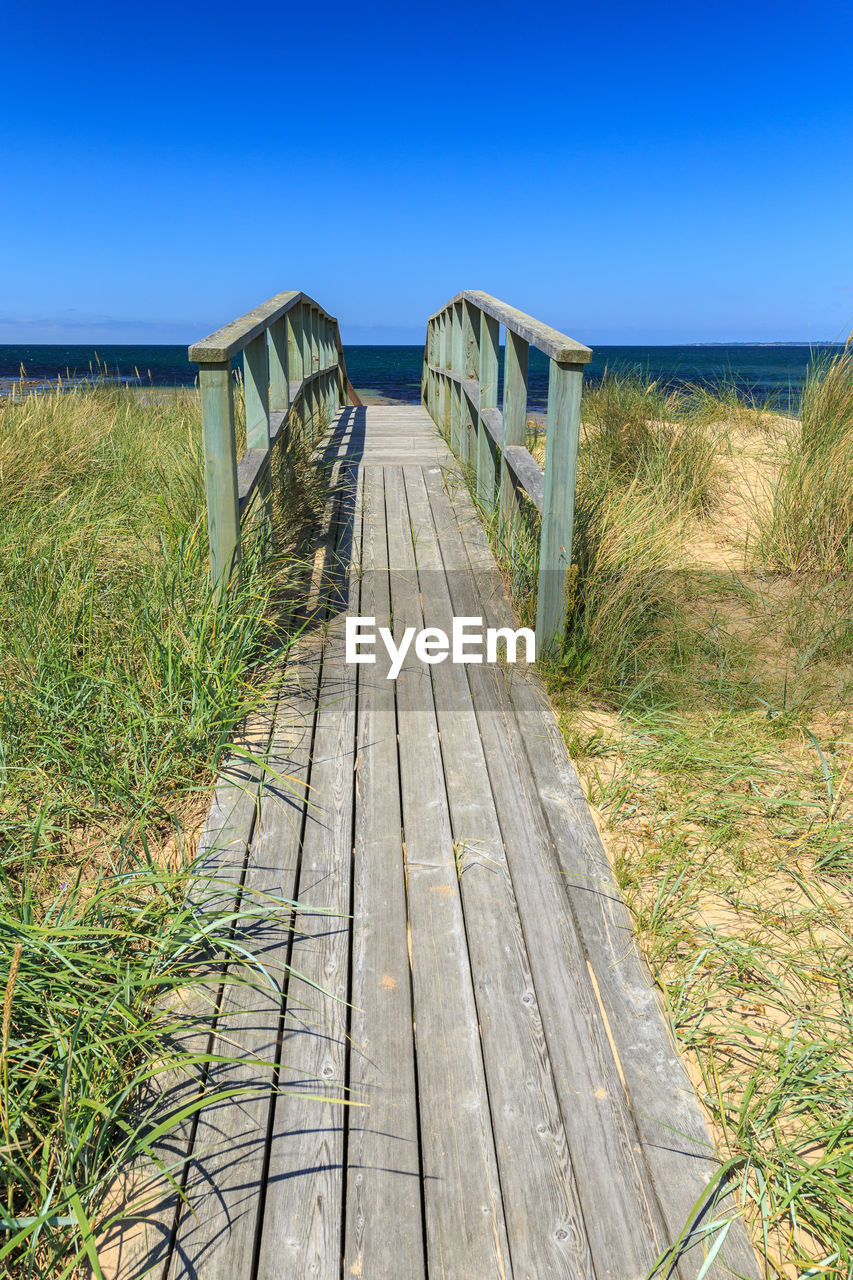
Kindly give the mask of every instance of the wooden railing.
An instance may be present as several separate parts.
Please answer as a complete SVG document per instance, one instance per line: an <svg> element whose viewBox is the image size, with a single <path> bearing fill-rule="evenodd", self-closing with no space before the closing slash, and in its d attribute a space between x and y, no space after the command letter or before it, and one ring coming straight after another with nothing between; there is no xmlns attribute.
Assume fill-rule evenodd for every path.
<svg viewBox="0 0 853 1280"><path fill-rule="evenodd" d="M536 631L539 651L561 637L565 624L571 556L583 368L592 358L592 350L483 292L464 290L428 319L424 362L423 403L461 461L475 472L478 502L490 514L498 502L500 527L510 545L520 512L520 492L526 494L541 514ZM530 344L549 357L545 468L541 467L526 447L528 362ZM500 326L505 328L502 409L498 408Z"/></svg>
<svg viewBox="0 0 853 1280"><path fill-rule="evenodd" d="M225 586L239 579L241 552L241 522L254 497L269 500L269 468L271 452L283 431L299 423L314 441L344 402L360 403L348 379L337 320L302 292L284 292L189 347L189 360L198 364L203 433L211 574L214 583ZM243 351L246 418L246 451L237 458L234 416L234 379L231 359Z"/></svg>

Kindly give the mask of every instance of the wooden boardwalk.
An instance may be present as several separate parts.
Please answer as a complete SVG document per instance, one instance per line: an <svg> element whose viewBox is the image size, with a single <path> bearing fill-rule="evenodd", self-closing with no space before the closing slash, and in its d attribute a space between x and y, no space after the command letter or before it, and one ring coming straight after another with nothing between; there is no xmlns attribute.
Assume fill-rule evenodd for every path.
<svg viewBox="0 0 853 1280"><path fill-rule="evenodd" d="M405 626L450 628L453 615L482 617L486 626L513 625L510 607L458 465L424 408L348 407L337 414L328 450L342 482L324 550L340 567L324 627L306 635L290 665L271 731L270 768L258 799L225 780L213 809L206 855L231 866L255 892L277 892L323 914L300 916L295 936L277 928L248 941L271 970L286 961L319 991L292 977L279 996L223 983L221 1019L209 1049L246 1054L244 1067L208 1067L207 1090L255 1082L254 1094L212 1102L168 1142L189 1203L167 1196L150 1223L117 1238L108 1275L207 1280L362 1277L366 1280L538 1280L545 1277L640 1280L681 1232L714 1169L708 1134L645 968L632 943L630 923L551 709L535 677L520 666L423 664L410 653L396 682L385 678L381 644L375 667L344 661L344 617L360 613L400 634ZM743 1228L735 1221L707 1275L758 1274ZM694 1279L711 1244L701 1228L724 1210L709 1204L680 1260L661 1273Z"/></svg>

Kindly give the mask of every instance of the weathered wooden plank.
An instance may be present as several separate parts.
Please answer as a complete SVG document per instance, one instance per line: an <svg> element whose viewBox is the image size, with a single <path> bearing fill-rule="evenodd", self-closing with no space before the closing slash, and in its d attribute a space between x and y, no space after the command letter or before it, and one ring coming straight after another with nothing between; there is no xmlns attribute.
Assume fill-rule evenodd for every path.
<svg viewBox="0 0 853 1280"><path fill-rule="evenodd" d="M288 357L289 349L287 316L283 316L271 323L268 332L269 349L268 353L269 369L269 413L286 412L289 407L289 386ZM272 437L272 422L270 422L270 434Z"/></svg>
<svg viewBox="0 0 853 1280"><path fill-rule="evenodd" d="M461 376L462 348L462 327L461 302L450 310L450 372L458 376L451 379L449 386L450 404L450 441L451 447L458 458L460 452L462 401L459 384Z"/></svg>
<svg viewBox="0 0 853 1280"><path fill-rule="evenodd" d="M586 959L554 861L550 837L537 793L530 778L524 748L506 690L503 668L484 665L468 667L491 783L506 848L506 855L526 940L532 975L582 1203L598 1280L643 1280L668 1240L659 1207L647 1188L648 1173L639 1148L636 1131L604 1025ZM461 533L441 484L427 477L445 562L466 566ZM465 570L447 574L455 614L484 615L475 577Z"/></svg>
<svg viewBox="0 0 853 1280"><path fill-rule="evenodd" d="M244 370L247 452L262 451L268 460L270 443L269 422L269 372L267 338L263 332L246 345L244 352ZM269 548L271 540L270 477L268 465L254 472L254 487L259 495L258 503L252 508L252 522L256 534L260 535L265 549ZM241 517L248 504L245 499L241 506Z"/></svg>
<svg viewBox="0 0 853 1280"><path fill-rule="evenodd" d="M349 403L356 406L361 406L362 402L356 393L349 379L338 323L334 321L339 387L339 403Z"/></svg>
<svg viewBox="0 0 853 1280"><path fill-rule="evenodd" d="M517 1276L591 1277L595 1275L528 961L527 949L516 905L471 692L463 666L446 661L432 668L435 703L477 1008L513 1273ZM405 478L425 624L451 632L454 612L421 468L407 468ZM449 575L461 571L449 566Z"/></svg>
<svg viewBox="0 0 853 1280"><path fill-rule="evenodd" d="M718 1166L708 1129L672 1038L654 984L635 941L630 917L619 891L610 863L546 695L536 674L517 671L507 685L529 768L548 824L560 871L595 979L602 1012L625 1083L646 1162L672 1240L677 1238ZM465 548L475 579L486 626L516 626L480 522L461 479L453 488L452 504L464 533ZM724 1280L733 1273L755 1280L759 1272L743 1224L735 1221L727 1233L716 1262L706 1274L712 1280ZM681 1274L685 1280L694 1280L699 1258L715 1243L712 1237L689 1248ZM699 1224L734 1211L729 1195L717 1202L709 1195L699 1215Z"/></svg>
<svg viewBox="0 0 853 1280"><path fill-rule="evenodd" d="M449 420L448 385L446 371L449 361L449 338L448 329L449 321L447 312L443 312L440 317L438 352L439 379L438 412L437 423L441 432L446 435L449 430Z"/></svg>
<svg viewBox="0 0 853 1280"><path fill-rule="evenodd" d="M295 397L294 383L298 389L306 373L303 364L302 337L302 325L303 315L301 307L294 307L285 318L287 329L289 392L289 403L292 404Z"/></svg>
<svg viewBox="0 0 853 1280"><path fill-rule="evenodd" d="M226 584L240 573L240 532L235 433L233 407L233 387L230 360L217 364L210 364L200 369L199 379L204 451L205 479L211 571L213 584Z"/></svg>
<svg viewBox="0 0 853 1280"><path fill-rule="evenodd" d="M396 682L400 771L411 939L412 984L416 1033L427 1254L430 1277L460 1280L475 1276L484 1280L511 1275L470 967L429 671L410 655ZM405 491L401 471L389 468L385 474L391 597L395 636L407 625L421 626L422 618Z"/></svg>
<svg viewBox="0 0 853 1280"><path fill-rule="evenodd" d="M305 294L297 291L288 291L277 295L194 344L188 350L189 361L196 363L219 363L229 360L276 320L304 304L322 310L316 302Z"/></svg>
<svg viewBox="0 0 853 1280"><path fill-rule="evenodd" d="M472 378L461 378L458 384L470 420L473 414L478 410L479 402L479 388L477 380Z"/></svg>
<svg viewBox="0 0 853 1280"><path fill-rule="evenodd" d="M271 448L276 444L288 421L289 411L271 411L270 416L270 444Z"/></svg>
<svg viewBox="0 0 853 1280"><path fill-rule="evenodd" d="M526 437L527 385L529 348L527 342L507 329L505 347L502 415L503 429L502 450L509 446L523 446ZM514 522L516 509L515 480L504 456L502 460L500 494L501 526L508 538Z"/></svg>
<svg viewBox="0 0 853 1280"><path fill-rule="evenodd" d="M263 333L248 343L244 351L244 374L247 445L248 449L269 449L269 372L266 333Z"/></svg>
<svg viewBox="0 0 853 1280"><path fill-rule="evenodd" d="M476 465L478 501L488 513L494 508L497 472L495 443L484 421L484 410L496 409L498 396L499 352L499 322L485 312L481 312L480 357L478 376L478 427ZM502 442L502 427L500 438Z"/></svg>
<svg viewBox="0 0 853 1280"><path fill-rule="evenodd" d="M301 908L331 915L311 922L302 916L300 934L294 939L291 964L316 989L306 992L304 1009L296 1008L289 991L282 1038L282 1070L293 1087L300 1085L320 1098L294 1095L276 1100L270 1138L264 1219L255 1280L273 1280L283 1274L340 1280L343 1221L344 1102L347 1060L347 1025L355 728L355 668L345 662L343 613L336 611L328 623L312 757L309 798L298 883L298 896ZM359 509L350 491L340 518L336 556L349 569L358 561ZM350 586L348 572L339 611Z"/></svg>
<svg viewBox="0 0 853 1280"><path fill-rule="evenodd" d="M324 319L324 351L323 366L325 371L326 393L326 413L327 421L331 421L337 409L336 390L335 390L337 366L336 355L334 344L334 326L330 320Z"/></svg>
<svg viewBox="0 0 853 1280"><path fill-rule="evenodd" d="M292 856L288 853L294 827L298 846L304 797L300 788L316 705L318 665L315 659L316 645L303 638L293 651L281 688L241 735L237 743L248 755L230 757L218 779L198 850L190 896L201 911L238 905L243 892L271 891L286 897ZM139 1280L162 1276L171 1256L188 1264L194 1251L183 1238L175 1245L178 1196L150 1163L141 1161L123 1189L129 1211L99 1244L104 1280ZM204 1109L192 1114L156 1144L155 1153L191 1195L191 1207L199 1210L199 1219L209 1216L199 1198L212 1195L202 1164L206 1155L194 1139ZM181 992L173 1047L177 1052L212 1053L217 1029L215 992L210 988ZM214 1092L209 1069L201 1066L192 1071L172 1070L157 1078L154 1085L161 1100L154 1119L159 1123L168 1110L178 1110ZM306 595L306 617L316 610L320 588L328 575L335 539L329 540L339 502L337 462L330 475L330 495L315 545L314 565ZM213 1187L212 1213L217 1213L218 1187L228 1196L227 1172L225 1183ZM226 1274L241 1274L242 1254L230 1255L239 1259ZM245 1071L238 1070L231 1083L245 1083ZM259 1207L262 1197L260 1183L253 1189ZM233 1037L228 1037L225 1053L233 1053ZM290 777L290 787L281 787L281 779ZM250 1216L244 1203L240 1218Z"/></svg>
<svg viewBox="0 0 853 1280"><path fill-rule="evenodd" d="M461 372L466 382L471 384L474 389L473 395L463 394L460 430L460 440L461 458L464 465L471 467L475 465L478 424L479 390L477 383L479 372L480 313L469 301L462 301L462 359Z"/></svg>
<svg viewBox="0 0 853 1280"><path fill-rule="evenodd" d="M335 372L336 366L332 365L328 370L317 371L298 381L290 381L289 386L289 393L291 406L295 405L300 396L304 395L309 388L315 387L319 379L325 375ZM303 413L307 411L308 403L306 399L303 403Z"/></svg>
<svg viewBox="0 0 853 1280"><path fill-rule="evenodd" d="M311 315L311 365L313 373L319 374L321 365L320 324L320 315L318 310L312 308ZM313 389L314 401L315 405L313 427L315 435L320 431L323 423L323 416L322 379L318 378Z"/></svg>
<svg viewBox="0 0 853 1280"><path fill-rule="evenodd" d="M233 755L225 764L216 783L194 866L195 876L189 895L201 917L208 911L237 909L241 895L248 847L256 824L261 769L255 761ZM156 1164L143 1157L122 1181L121 1193L128 1210L98 1242L99 1262L105 1280L136 1280L164 1276L172 1252L179 1197ZM163 1057L209 1054L216 1027L218 986L216 970L201 984L181 990L169 1004L175 1024ZM157 1106L150 1105L150 1125L161 1123L168 1115L192 1106L213 1090L208 1067L201 1065L169 1068L153 1079L151 1087ZM198 1114L195 1110L155 1143L153 1154L182 1188L188 1185ZM257 760L265 756L274 720L275 697L246 728L241 742Z"/></svg>
<svg viewBox="0 0 853 1280"><path fill-rule="evenodd" d="M380 455L366 454L362 460L361 465L366 469L397 467L412 465L423 465L423 459L409 454L389 454ZM448 453L446 457L437 456L429 461L439 466L449 467L453 461L453 455Z"/></svg>
<svg viewBox="0 0 853 1280"><path fill-rule="evenodd" d="M382 437L371 434L358 444L364 455L386 452L399 453L405 452L423 458L425 462L436 456L444 456L450 452L445 442L437 435L434 440L421 440L410 437L400 437L390 433Z"/></svg>
<svg viewBox="0 0 853 1280"><path fill-rule="evenodd" d="M582 373L578 368L559 364L550 362L545 466L539 565L536 630L540 652L560 639L565 629L567 600L566 575L570 568L579 441Z"/></svg>
<svg viewBox="0 0 853 1280"><path fill-rule="evenodd" d="M367 1105L347 1113L346 1239L343 1275L421 1280L425 1273L420 1182L421 1176L410 981L394 684L386 679L389 657L380 645L376 664L359 666L353 914L352 1003L350 1086L352 1099ZM374 470L363 481L363 528L359 614L376 618L376 626L391 626L383 475Z"/></svg>
<svg viewBox="0 0 853 1280"><path fill-rule="evenodd" d="M310 306L304 305L301 309L301 340L303 373L302 398L303 411L302 416L303 427L309 440L313 439L314 422L316 410L315 406L314 373L312 346L312 315Z"/></svg>
<svg viewBox="0 0 853 1280"><path fill-rule="evenodd" d="M422 403L429 413L433 413L433 377L429 371L434 363L433 355L434 339L434 322L430 321L427 325L421 381L422 387Z"/></svg>
<svg viewBox="0 0 853 1280"><path fill-rule="evenodd" d="M241 1097L207 1104L199 1113L186 1188L190 1206L181 1211L168 1276L182 1280L204 1273L205 1280L223 1280L242 1273L245 1259L254 1253L264 1195L267 1142L274 1090L290 1085L279 1064L279 1030L285 989L292 1004L301 994L286 973L292 937L290 918L270 912L269 918L244 931L238 941L266 967L274 987L229 979L224 986L211 1052L243 1059L210 1066L205 1093L211 1096L216 1089L243 1089ZM221 875L221 861L239 860L243 899L294 901L322 650L321 632L306 631L291 653L281 690L257 808L257 820L249 854L219 852L211 871ZM317 542L313 569L306 587L306 617L316 613L334 561L341 462L335 463L330 479L331 494Z"/></svg>
<svg viewBox="0 0 853 1280"><path fill-rule="evenodd" d="M466 300L495 319L507 329L534 346L552 359L580 364L588 363L592 357L592 350L521 311L483 292L474 290L462 290L442 310Z"/></svg>
<svg viewBox="0 0 853 1280"><path fill-rule="evenodd" d="M509 445L504 448L505 459L517 485L521 487L534 503L539 511L543 511L544 475L543 469L524 446Z"/></svg>
<svg viewBox="0 0 853 1280"><path fill-rule="evenodd" d="M499 448L503 448L503 417L501 411L497 408L489 408L483 410L481 414L481 421L492 440Z"/></svg>
<svg viewBox="0 0 853 1280"><path fill-rule="evenodd" d="M262 1202L272 1091L289 1086L279 1075L278 1038L291 932L289 919L270 912L269 920L241 933L239 941L265 969L274 985L269 987L260 976L252 986L239 977L225 983L211 1052L228 1056L232 1061L211 1065L206 1092L240 1089L243 1093L207 1105L200 1113L194 1140L194 1156L186 1189L189 1206L180 1216L169 1275L171 1280L188 1280L202 1273L206 1280L228 1280L241 1273L245 1258L252 1256L259 1225L259 1212ZM296 839L287 840L280 825L269 842L269 811L274 782L265 790L266 827L253 847L243 893L256 898L294 900L299 830L305 798L304 787L290 798L296 812ZM292 777L299 766L285 746L292 726L279 720L276 727L282 738L269 762L279 777ZM309 735L316 700L309 686L309 699L302 708ZM293 696L288 698L288 716L293 716Z"/></svg>
<svg viewBox="0 0 853 1280"><path fill-rule="evenodd" d="M385 422L371 423L365 429L363 435L364 443L375 442L389 444L405 441L410 441L424 447L445 447L446 443L431 423L429 427L394 420L389 418Z"/></svg>
<svg viewBox="0 0 853 1280"><path fill-rule="evenodd" d="M269 461L269 453L265 448L246 449L237 467L238 495L239 509L241 517L248 507L262 476L267 472Z"/></svg>

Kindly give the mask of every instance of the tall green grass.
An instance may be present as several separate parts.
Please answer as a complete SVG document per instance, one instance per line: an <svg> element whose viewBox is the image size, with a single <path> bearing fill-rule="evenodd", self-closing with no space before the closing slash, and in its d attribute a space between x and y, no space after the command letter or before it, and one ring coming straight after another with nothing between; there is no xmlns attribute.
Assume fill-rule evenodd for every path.
<svg viewBox="0 0 853 1280"><path fill-rule="evenodd" d="M237 903L223 883L202 884L182 858L173 870L144 850L138 853L127 843L94 878L80 873L50 900L42 890L39 844L12 876L1 876L0 943L7 961L0 1046L0 1124L3 1155L0 1208L0 1260L9 1274L57 1279L73 1274L85 1258L87 1275L100 1275L96 1246L126 1208L115 1196L135 1162L147 1158L152 1178L158 1158L157 1139L215 1098L202 1085L207 1052L197 1033L217 1006L224 963L229 965L229 981L244 985L281 987L286 973L253 967L246 959L246 934L275 922L289 925L294 905L266 893L261 900L244 893ZM199 1084L161 1099L155 1080L175 1072ZM261 1092L272 1086L268 1064L258 1063L255 1088ZM141 1185L134 1203L143 1214L151 1190ZM190 1029L183 1002L189 989L196 1021ZM179 1186L183 1171L176 1165L162 1172Z"/></svg>
<svg viewBox="0 0 853 1280"><path fill-rule="evenodd" d="M584 394L583 413L586 472L602 475L613 488L626 483L656 492L664 502L693 511L708 510L720 477L719 441L713 427L722 415L711 410L714 400L706 393L664 389L655 381L606 369L600 382Z"/></svg>
<svg viewBox="0 0 853 1280"><path fill-rule="evenodd" d="M808 571L834 575L853 572L853 351L849 343L843 352L833 357L825 356L815 361L809 368L800 408L800 427L791 431L783 464L773 488L771 505L761 521L758 555L769 567L792 573Z"/></svg>
<svg viewBox="0 0 853 1280"><path fill-rule="evenodd" d="M640 679L655 679L666 666L681 623L681 594L678 575L682 563L679 551L680 517L654 487L647 487L637 478L623 486L609 486L607 472L583 471L579 480L573 549L574 575L567 631L561 663L570 678L619 693L632 690Z"/></svg>
<svg viewBox="0 0 853 1280"><path fill-rule="evenodd" d="M289 918L291 903L243 901L236 914L217 892L188 894L194 838L212 778L241 723L267 696L292 637L291 606L301 576L300 537L324 501L324 482L300 444L275 460L274 553L269 557L248 539L240 590L224 596L208 586L199 401L191 391L142 400L127 391L96 388L0 403L0 985L3 991L0 1091L3 1160L0 1175L0 1259L22 1276L66 1275L84 1253L92 1262L93 1238L104 1225L108 1190L123 1162L141 1152L155 1117L138 1114L139 1092L149 1073L175 1064L166 994L207 981L221 960L243 963L230 946L234 930L277 911ZM246 964L244 981L261 980Z"/></svg>

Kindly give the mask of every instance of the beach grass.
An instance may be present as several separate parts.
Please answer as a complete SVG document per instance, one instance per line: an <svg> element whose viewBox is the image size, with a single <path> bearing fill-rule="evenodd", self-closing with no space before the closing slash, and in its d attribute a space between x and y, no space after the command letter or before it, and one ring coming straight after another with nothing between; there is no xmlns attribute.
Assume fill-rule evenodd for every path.
<svg viewBox="0 0 853 1280"><path fill-rule="evenodd" d="M815 361L808 373L801 403L800 424L786 435L784 456L759 531L758 560L769 567L788 573L807 571L832 575L853 573L853 351L849 343L842 353Z"/></svg>
<svg viewBox="0 0 853 1280"><path fill-rule="evenodd" d="M37 1277L71 1276L84 1257L96 1275L95 1241L108 1219L110 1190L121 1168L143 1152L155 1118L139 1111L140 1091L153 1072L191 1064L176 1044L168 994L218 981L226 959L237 981L263 981L231 939L256 918L291 920L292 904L266 899L261 903L193 885L191 868L214 777L245 722L272 694L278 665L294 636L293 591L301 579L303 534L323 505L326 485L295 436L287 456L274 459L274 554L245 539L242 583L230 594L211 590L208 579L199 403L192 390L145 400L126 390L94 387L73 392L28 396L0 405L0 944L3 960L0 1114L4 1158L0 1175L0 1258L9 1273Z"/></svg>
<svg viewBox="0 0 853 1280"><path fill-rule="evenodd" d="M745 1196L747 1223L769 1280L816 1275L849 1278L853 1264L853 972L853 582L850 557L850 495L853 489L853 363L849 349L811 368L798 420L782 416L728 388L663 391L647 380L614 374L584 393L569 616L564 645L542 668L566 741L601 824L617 876L719 1151ZM535 617L538 522L529 518L524 539L513 548L492 516L486 524L522 621ZM543 430L539 424L528 435L534 452L544 455Z"/></svg>

